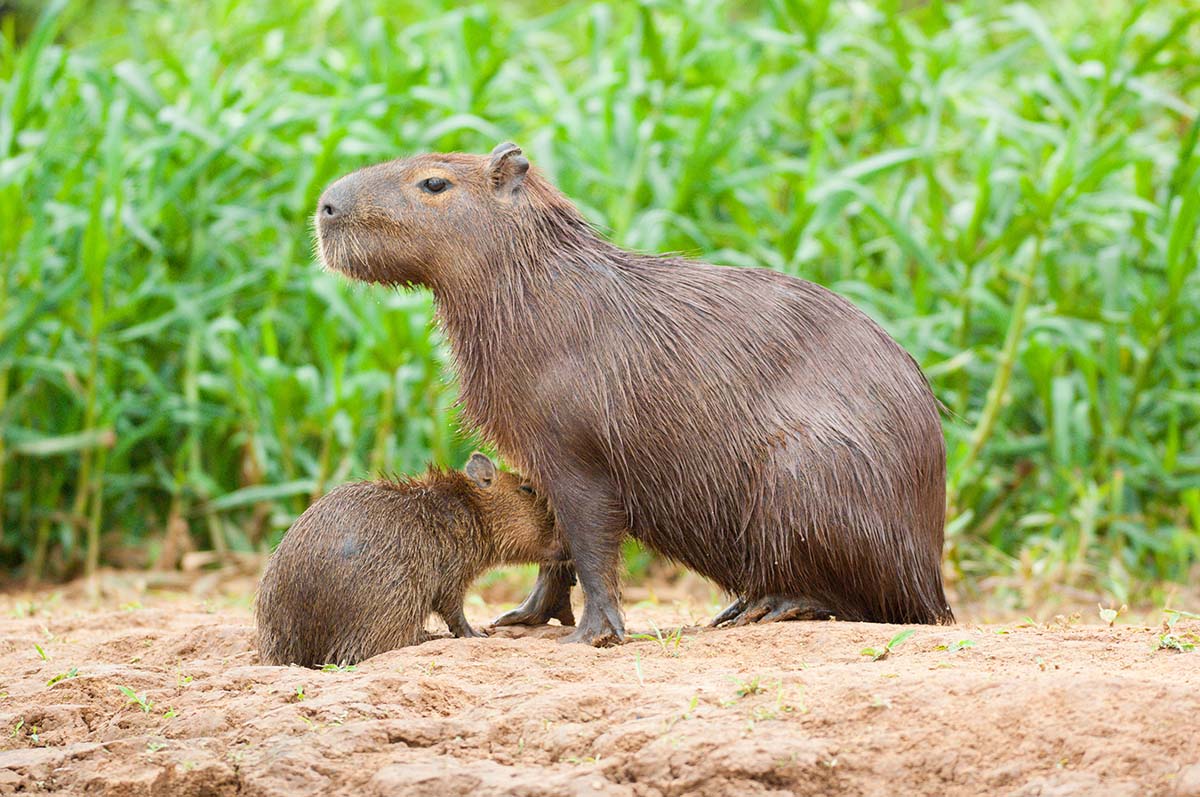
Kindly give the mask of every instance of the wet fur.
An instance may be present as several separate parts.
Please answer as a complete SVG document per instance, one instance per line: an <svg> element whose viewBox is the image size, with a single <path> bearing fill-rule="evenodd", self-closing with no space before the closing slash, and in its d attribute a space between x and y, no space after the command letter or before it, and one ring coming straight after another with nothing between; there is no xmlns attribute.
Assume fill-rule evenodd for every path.
<svg viewBox="0 0 1200 797"><path fill-rule="evenodd" d="M368 209L336 230L323 229L320 247L325 263L359 279L395 285L427 285L434 290L440 323L452 344L465 414L515 467L547 493L591 604L617 601L618 543L627 533L748 601L774 594L795 596L842 619L902 623L953 622L940 574L945 508L945 448L935 400L916 362L876 324L847 300L815 284L763 269L717 267L696 261L631 254L603 240L559 192L525 163L512 191L495 191L496 177L513 178L494 156L425 155L368 168L341 180L334 188ZM406 187L432 168L454 175L458 195L431 203Z"/></svg>
<svg viewBox="0 0 1200 797"><path fill-rule="evenodd" d="M256 603L259 650L265 663L316 666L326 663L351 664L391 649L418 643L428 638L423 624L431 613L439 613L457 635L473 632L456 624L462 617L463 598L474 579L497 564L542 561L553 547L553 520L542 501L517 492L521 481L513 474L499 473L495 485L482 489L461 472L432 470L423 476L403 481L358 482L338 487L314 503L291 527L269 561L262 578Z"/></svg>

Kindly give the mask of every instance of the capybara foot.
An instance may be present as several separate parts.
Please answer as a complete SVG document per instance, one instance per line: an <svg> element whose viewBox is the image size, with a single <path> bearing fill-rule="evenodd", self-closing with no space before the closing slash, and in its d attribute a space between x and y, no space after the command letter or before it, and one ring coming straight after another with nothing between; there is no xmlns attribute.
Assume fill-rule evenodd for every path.
<svg viewBox="0 0 1200 797"><path fill-rule="evenodd" d="M589 606L585 607L583 618L576 630L559 642L587 644L597 647L606 647L622 643L624 639L624 628L619 609L614 604L597 610Z"/></svg>
<svg viewBox="0 0 1200 797"><path fill-rule="evenodd" d="M570 601L569 592L560 602L552 606L546 606L530 605L536 596L536 592L520 606L501 615L492 621L491 626L520 625L547 625L552 619L556 619L564 626L575 626L575 619Z"/></svg>
<svg viewBox="0 0 1200 797"><path fill-rule="evenodd" d="M816 604L806 598L782 595L769 595L751 602L739 599L716 617L711 625L715 626L730 624L740 626L756 623L775 622L789 620L826 620L834 613Z"/></svg>
<svg viewBox="0 0 1200 797"><path fill-rule="evenodd" d="M739 597L712 619L709 627L719 627L734 620L744 612L746 607L745 602Z"/></svg>
<svg viewBox="0 0 1200 797"><path fill-rule="evenodd" d="M544 567L540 572L533 591L520 606L501 615L491 622L491 626L519 625L544 625L549 623L551 619L557 619L564 626L575 626L575 620L570 598L571 587L576 583L572 568L560 566L558 567Z"/></svg>

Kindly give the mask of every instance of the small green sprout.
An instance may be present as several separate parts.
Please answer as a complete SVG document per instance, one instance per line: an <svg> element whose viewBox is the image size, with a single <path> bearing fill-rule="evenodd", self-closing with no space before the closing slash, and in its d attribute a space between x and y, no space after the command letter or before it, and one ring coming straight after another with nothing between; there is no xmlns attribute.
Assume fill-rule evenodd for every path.
<svg viewBox="0 0 1200 797"><path fill-rule="evenodd" d="M735 694L740 698L758 694L765 692L766 688L762 686L760 676L754 676L744 681L736 679L731 679L735 685Z"/></svg>
<svg viewBox="0 0 1200 797"><path fill-rule="evenodd" d="M321 671L326 672L352 672L356 670L356 666L339 663L326 663L321 667Z"/></svg>
<svg viewBox="0 0 1200 797"><path fill-rule="evenodd" d="M1166 609L1162 628L1163 632L1159 637L1157 649L1162 650L1169 649L1183 653L1190 652L1196 649L1195 634L1181 635L1174 633L1174 628L1180 618L1195 619L1200 619L1200 615L1180 610Z"/></svg>
<svg viewBox="0 0 1200 797"><path fill-rule="evenodd" d="M137 704L142 709L144 713L149 713L152 709L153 703L147 699L144 693L140 695L133 690L126 686L118 686L118 689L128 698L128 702Z"/></svg>
<svg viewBox="0 0 1200 797"><path fill-rule="evenodd" d="M55 675L47 681L47 686L50 687L63 680L72 679L77 677L79 673L77 668L72 667L69 671Z"/></svg>
<svg viewBox="0 0 1200 797"><path fill-rule="evenodd" d="M1099 604L1098 608L1100 619L1110 627L1112 627L1119 616L1128 610L1128 606L1123 604L1119 609L1106 608Z"/></svg>
<svg viewBox="0 0 1200 797"><path fill-rule="evenodd" d="M655 624L651 623L654 634L641 633L628 635L630 639L656 641L663 653L676 657L680 655L680 647L683 637L683 626L679 626L675 630L664 636L662 630Z"/></svg>
<svg viewBox="0 0 1200 797"><path fill-rule="evenodd" d="M1158 642L1157 649L1162 650L1174 650L1182 653L1191 652L1196 649L1196 644L1178 635L1171 633L1165 633L1160 636Z"/></svg>
<svg viewBox="0 0 1200 797"><path fill-rule="evenodd" d="M870 656L872 661L879 661L885 659L898 647L902 644L915 633L915 629L907 629L896 634L882 649L872 648L866 648L861 651L861 655Z"/></svg>

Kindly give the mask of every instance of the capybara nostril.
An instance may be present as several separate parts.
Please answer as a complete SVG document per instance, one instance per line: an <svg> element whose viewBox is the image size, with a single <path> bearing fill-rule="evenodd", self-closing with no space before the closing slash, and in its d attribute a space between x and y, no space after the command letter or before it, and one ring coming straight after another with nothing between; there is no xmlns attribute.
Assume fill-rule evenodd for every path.
<svg viewBox="0 0 1200 797"><path fill-rule="evenodd" d="M318 200L318 222L323 223L343 219L352 211L354 203L354 197L352 188L345 185L347 179L343 178L326 189Z"/></svg>

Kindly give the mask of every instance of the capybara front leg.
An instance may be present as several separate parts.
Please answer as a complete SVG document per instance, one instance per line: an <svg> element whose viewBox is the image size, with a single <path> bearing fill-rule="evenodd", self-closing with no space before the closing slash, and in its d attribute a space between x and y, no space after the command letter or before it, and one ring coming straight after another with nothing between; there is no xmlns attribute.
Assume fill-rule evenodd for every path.
<svg viewBox="0 0 1200 797"><path fill-rule="evenodd" d="M446 623L453 636L460 638L483 637L488 636L483 631L473 628L465 617L461 603L455 606L446 606L439 609L438 613Z"/></svg>
<svg viewBox="0 0 1200 797"><path fill-rule="evenodd" d="M501 615L491 622L493 626L516 625L547 625L551 619L557 619L564 626L575 626L575 620L571 603L571 589L576 583L574 568L568 560L542 565L532 592L520 606Z"/></svg>
<svg viewBox="0 0 1200 797"><path fill-rule="evenodd" d="M620 543L626 532L626 525L618 504L602 481L581 481L574 483L581 488L553 501L558 523L569 548L585 598L583 615L575 631L560 641L605 646L620 643L624 638L624 626L619 603Z"/></svg>

